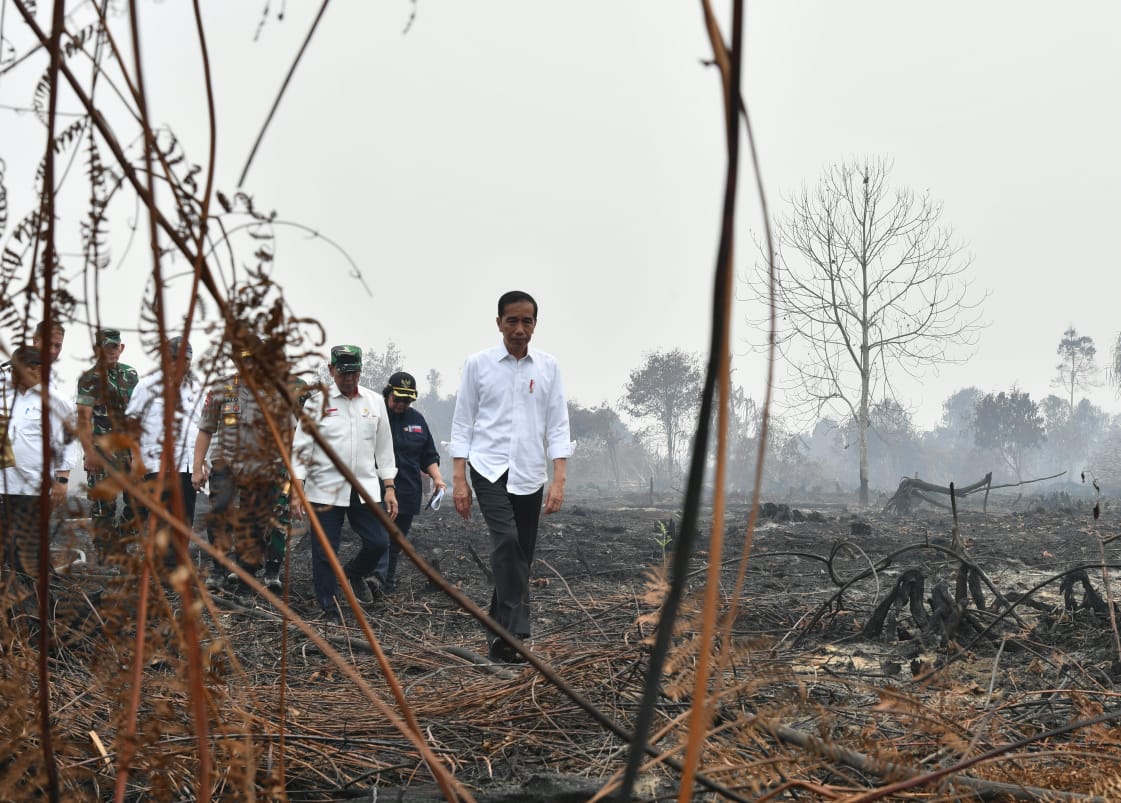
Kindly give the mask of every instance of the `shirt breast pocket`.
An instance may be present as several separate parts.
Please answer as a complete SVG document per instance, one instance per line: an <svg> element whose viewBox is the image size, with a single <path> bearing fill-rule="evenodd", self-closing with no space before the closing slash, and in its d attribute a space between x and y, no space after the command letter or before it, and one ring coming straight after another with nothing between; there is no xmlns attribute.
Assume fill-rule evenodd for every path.
<svg viewBox="0 0 1121 803"><path fill-rule="evenodd" d="M379 417L371 411L367 414L365 411L359 418L359 433L363 440L372 442L376 439Z"/></svg>

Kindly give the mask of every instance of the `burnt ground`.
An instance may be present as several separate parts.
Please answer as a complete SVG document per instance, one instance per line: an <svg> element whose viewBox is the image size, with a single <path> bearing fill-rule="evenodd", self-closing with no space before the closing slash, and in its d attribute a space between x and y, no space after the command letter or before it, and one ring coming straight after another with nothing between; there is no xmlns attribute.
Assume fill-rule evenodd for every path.
<svg viewBox="0 0 1121 803"><path fill-rule="evenodd" d="M250 795L295 800L387 799L424 800L442 797L429 766L395 721L403 698L431 750L477 800L586 800L626 765L626 736L639 708L659 604L667 587L659 569L672 555L678 512L674 504L571 496L563 511L543 519L534 572L534 635L528 647L544 666L494 666L485 660L485 631L454 599L409 564L400 568L397 594L363 610L392 675L390 679L349 611L345 628L312 625L326 644L285 623L272 601L220 594L198 609L197 631L186 625L174 580L149 591L142 695L130 703L141 587L137 564L72 567L58 595L64 611L52 629L56 748L65 788L76 798L107 799L122 769L120 750L134 704L138 732L125 786L131 799L194 799L200 775L193 661L201 662L207 702L210 787L221 798ZM1015 790L1108 794L1121 756L1110 716L1121 679L1118 641L1109 616L1101 561L1114 562L1121 525L1110 503L1095 521L1090 500L992 497L986 513L971 499L957 517L964 553L952 552L952 515L928 507L902 518L829 498L783 501L758 519L741 592L735 591L750 507L734 502L727 509L718 596L722 614L736 608L722 655L698 792L750 799L828 799L962 764L954 787L925 782L882 799L1016 798ZM700 610L708 584L711 520L706 519L690 565L687 588L654 719L661 750L685 742L704 625ZM483 608L488 601L487 538L480 515L464 523L448 506L415 522L412 543L452 586ZM290 548L288 602L295 615L312 616L307 535L296 535ZM34 634L34 615L8 623L6 681L19 667L32 676L34 647L16 647L10 632ZM678 788L680 773L670 765L646 766L637 789L646 798ZM12 707L3 719L5 744L36 756L36 739L14 740ZM27 773L27 765L8 761L0 796L14 800L12 772ZM1043 733L1097 717L1107 719L1035 740ZM963 556L973 569L958 588ZM97 732L108 762L88 734Z"/></svg>

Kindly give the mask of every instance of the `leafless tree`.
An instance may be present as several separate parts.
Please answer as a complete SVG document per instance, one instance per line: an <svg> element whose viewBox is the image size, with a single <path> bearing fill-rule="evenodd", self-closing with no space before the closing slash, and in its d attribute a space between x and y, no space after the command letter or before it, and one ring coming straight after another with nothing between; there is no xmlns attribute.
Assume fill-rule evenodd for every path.
<svg viewBox="0 0 1121 803"><path fill-rule="evenodd" d="M790 200L789 211L777 220L776 262L779 274L776 302L780 321L777 346L791 373L785 389L788 405L820 415L824 407L838 408L855 422L859 441L860 502L868 503L868 437L870 406L879 400L898 399L892 379L903 372L915 377L933 364L964 360L979 334L981 297L975 297L966 276L971 262L948 228L941 226L942 204L905 188L891 189L887 182L890 166L881 159L838 164L828 169L813 190L805 187ZM765 273L758 271L749 281L759 287Z"/></svg>

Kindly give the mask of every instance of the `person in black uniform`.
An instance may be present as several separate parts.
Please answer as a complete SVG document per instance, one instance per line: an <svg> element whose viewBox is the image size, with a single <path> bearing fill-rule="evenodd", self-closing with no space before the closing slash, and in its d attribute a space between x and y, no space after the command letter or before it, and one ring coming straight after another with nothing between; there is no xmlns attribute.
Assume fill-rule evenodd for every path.
<svg viewBox="0 0 1121 803"><path fill-rule="evenodd" d="M405 372L397 372L391 376L383 392L386 403L398 473L396 479L398 513L395 523L404 536L408 536L414 516L420 513L423 501L422 473L431 477L435 485L435 493L442 493L447 488L439 469L439 456L429 427L423 415L411 407L417 397L416 382L413 376ZM391 541L390 549L383 559L386 565L384 573L385 581L384 592L389 593L395 592L395 576L400 550L396 543Z"/></svg>

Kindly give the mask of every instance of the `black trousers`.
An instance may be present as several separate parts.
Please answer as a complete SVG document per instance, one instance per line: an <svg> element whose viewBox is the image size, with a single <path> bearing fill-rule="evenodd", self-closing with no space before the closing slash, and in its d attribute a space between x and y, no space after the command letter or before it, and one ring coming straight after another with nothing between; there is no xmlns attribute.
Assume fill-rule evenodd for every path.
<svg viewBox="0 0 1121 803"><path fill-rule="evenodd" d="M40 531L40 496L5 494L0 496L0 546L3 556L3 563L16 572L34 576L38 574Z"/></svg>
<svg viewBox="0 0 1121 803"><path fill-rule="evenodd" d="M524 639L530 635L530 571L534 556L543 496L543 487L530 495L520 495L509 493L506 488L508 474L504 474L495 482L491 482L471 467L471 479L475 494L489 530L491 545L491 566L495 582L489 613L500 624L517 637Z"/></svg>
<svg viewBox="0 0 1121 803"><path fill-rule="evenodd" d="M190 472L174 472L165 479L165 486L161 489L160 501L171 512L173 492L172 488L174 484L178 483L182 497L184 508L184 522L189 528L193 528L197 493L192 483L192 476ZM163 561L168 567L177 565L177 560L173 545L170 541L167 550L163 557ZM137 511L145 527L144 534L147 535L147 522L150 511L137 501ZM158 478L158 472L153 472L145 475L145 480L151 482ZM162 556L156 554L157 560Z"/></svg>
<svg viewBox="0 0 1121 803"><path fill-rule="evenodd" d="M264 564L267 538L272 528L272 519L278 499L283 490L275 475L264 472L234 472L227 467L213 469L209 477L211 510L206 525L209 542L221 550L227 551L232 547L236 553L238 563L252 574Z"/></svg>

